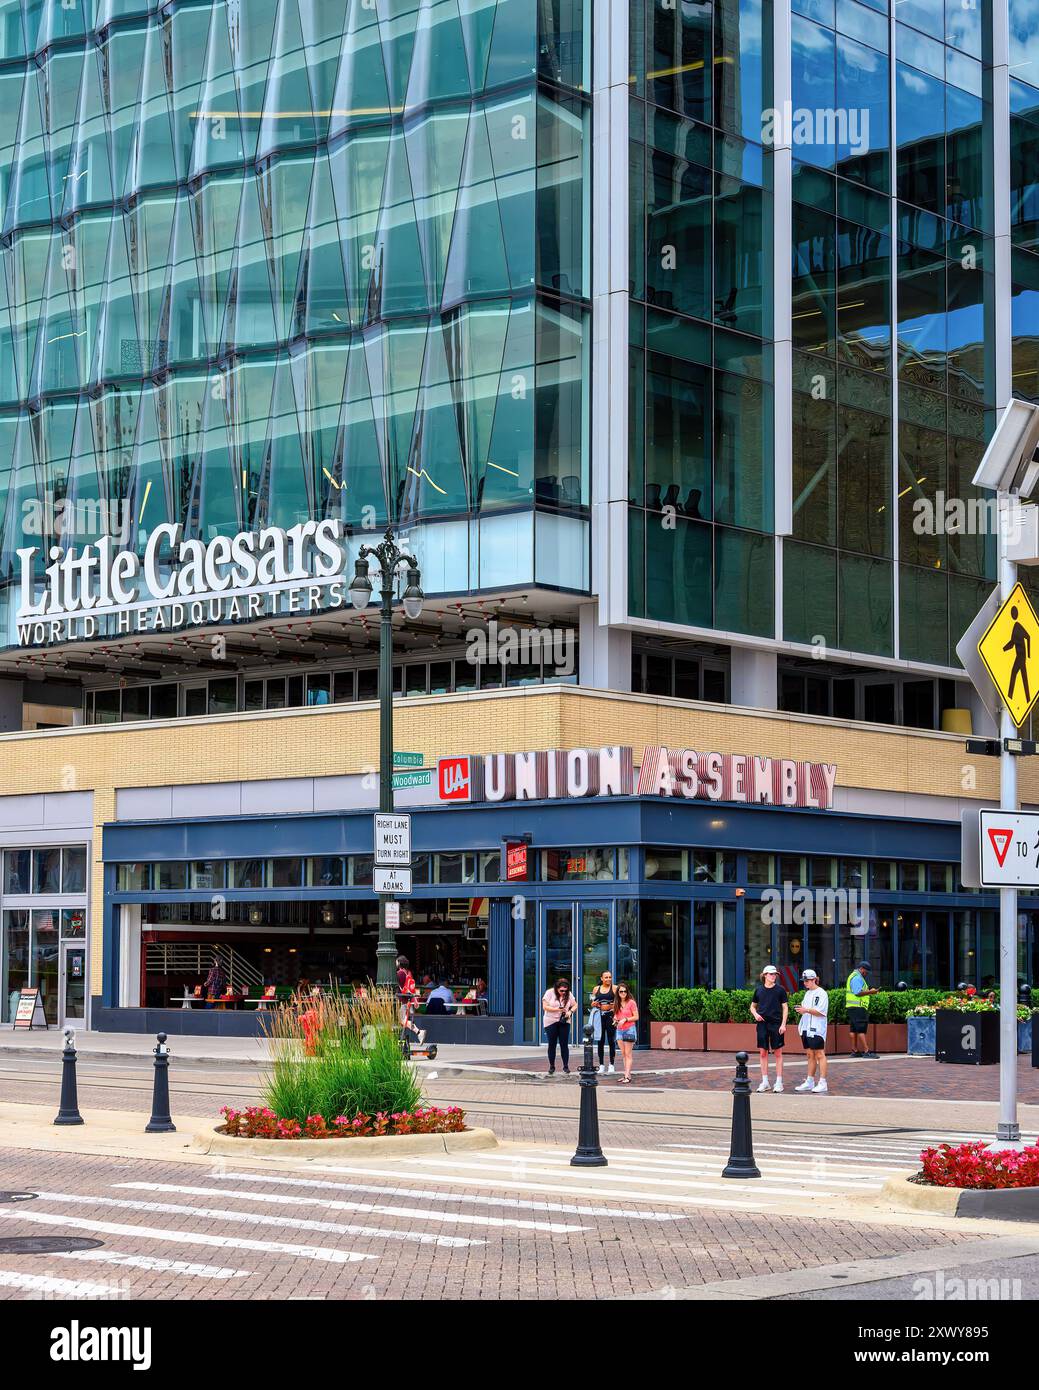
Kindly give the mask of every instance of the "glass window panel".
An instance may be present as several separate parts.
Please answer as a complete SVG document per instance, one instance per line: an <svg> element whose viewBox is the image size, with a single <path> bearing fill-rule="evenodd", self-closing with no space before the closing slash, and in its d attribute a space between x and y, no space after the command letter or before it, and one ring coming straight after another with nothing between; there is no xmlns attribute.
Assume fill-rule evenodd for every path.
<svg viewBox="0 0 1039 1390"><path fill-rule="evenodd" d="M145 891L151 887L152 873L152 866L148 863L125 863L117 865L117 891Z"/></svg>
<svg viewBox="0 0 1039 1390"><path fill-rule="evenodd" d="M230 861L230 886L242 889L257 889L267 887L269 883L268 866L269 861L262 859Z"/></svg>
<svg viewBox="0 0 1039 1390"><path fill-rule="evenodd" d="M0 1022L13 1023L17 1010L19 991L29 985L30 939L29 912L25 910L4 910L3 915L3 939L0 951L0 981Z"/></svg>
<svg viewBox="0 0 1039 1390"><path fill-rule="evenodd" d="M56 1024L58 1017L58 984L60 948L59 943L59 913L55 910L48 909L32 911L32 938L31 983L39 989L43 1000L45 1016L49 1024Z"/></svg>
<svg viewBox="0 0 1039 1390"><path fill-rule="evenodd" d="M343 703L352 702L355 697L355 671L335 671L333 678L333 691L332 698L334 703Z"/></svg>
<svg viewBox="0 0 1039 1390"><path fill-rule="evenodd" d="M176 718L178 713L178 687L174 683L151 686L151 718L157 719Z"/></svg>
<svg viewBox="0 0 1039 1390"><path fill-rule="evenodd" d="M28 894L32 891L31 868L31 850L27 849L4 850L3 860L4 868L4 894Z"/></svg>
<svg viewBox="0 0 1039 1390"><path fill-rule="evenodd" d="M188 888L199 891L209 891L223 888L225 884L225 874L226 866L224 861L194 861L189 864Z"/></svg>
<svg viewBox="0 0 1039 1390"><path fill-rule="evenodd" d="M61 852L60 848L49 848L33 850L33 893L38 894L56 894L60 892Z"/></svg>
<svg viewBox="0 0 1039 1390"><path fill-rule="evenodd" d="M670 880L683 881L687 876L688 868L686 851L657 847L646 849L644 863L646 879L656 880Z"/></svg>
<svg viewBox="0 0 1039 1390"><path fill-rule="evenodd" d="M208 714L221 714L235 712L237 708L237 679L232 677L214 679L209 682L208 697Z"/></svg>
<svg viewBox="0 0 1039 1390"><path fill-rule="evenodd" d="M182 891L186 888L187 876L187 865L182 862L160 862L153 865L153 872L154 888L159 891Z"/></svg>
<svg viewBox="0 0 1039 1390"><path fill-rule="evenodd" d="M67 908L61 910L61 937L77 939L85 937L86 932L86 919L85 908Z"/></svg>
<svg viewBox="0 0 1039 1390"><path fill-rule="evenodd" d="M311 885L317 887L342 886L345 882L345 864L342 856L320 856L308 861Z"/></svg>
<svg viewBox="0 0 1039 1390"><path fill-rule="evenodd" d="M321 705L328 705L331 701L331 673L321 673L307 676L306 698L308 706Z"/></svg>
<svg viewBox="0 0 1039 1390"><path fill-rule="evenodd" d="M271 886L275 888L286 888L303 886L303 859L296 857L288 858L276 858L272 860L273 873Z"/></svg>
<svg viewBox="0 0 1039 1390"><path fill-rule="evenodd" d="M86 893L86 873L87 863L85 847L74 846L62 848L62 893Z"/></svg>

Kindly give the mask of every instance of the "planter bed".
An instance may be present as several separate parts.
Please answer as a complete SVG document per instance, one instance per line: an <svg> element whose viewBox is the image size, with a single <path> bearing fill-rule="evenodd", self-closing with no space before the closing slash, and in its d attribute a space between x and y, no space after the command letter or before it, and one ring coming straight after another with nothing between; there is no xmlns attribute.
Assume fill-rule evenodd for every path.
<svg viewBox="0 0 1039 1390"><path fill-rule="evenodd" d="M650 1047L663 1050L706 1051L705 1034L706 1025L701 1022L661 1022L651 1021L650 1026Z"/></svg>
<svg viewBox="0 0 1039 1390"><path fill-rule="evenodd" d="M988 1189L945 1187L914 1181L915 1175L888 1178L882 1193L901 1208L959 1217L1028 1221L1039 1221L1039 1187Z"/></svg>
<svg viewBox="0 0 1039 1390"><path fill-rule="evenodd" d="M317 1139L268 1139L231 1136L217 1128L194 1134L193 1147L207 1153L256 1157L303 1159L310 1160L344 1155L389 1157L423 1153L437 1153L468 1151L498 1147L498 1138L491 1129L475 1128L454 1132Z"/></svg>

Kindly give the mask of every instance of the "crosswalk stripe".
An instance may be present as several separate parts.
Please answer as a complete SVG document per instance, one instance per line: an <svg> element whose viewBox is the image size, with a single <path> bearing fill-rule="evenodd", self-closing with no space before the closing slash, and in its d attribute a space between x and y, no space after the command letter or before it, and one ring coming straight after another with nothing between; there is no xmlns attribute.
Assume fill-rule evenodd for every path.
<svg viewBox="0 0 1039 1390"><path fill-rule="evenodd" d="M607 1155L611 1167L621 1171L700 1176L706 1173L716 1174L720 1166L724 1166L727 1155L718 1150L716 1160L691 1157L685 1160L642 1155L640 1151L620 1150L611 1147ZM771 1161L768 1165L768 1175L798 1180L820 1166L826 1167L825 1178L851 1185L877 1180L903 1170L890 1162L881 1172L842 1167L825 1152L817 1151L810 1161ZM561 1167L570 1163L568 1157L532 1151L530 1161ZM526 1158L499 1154L486 1154L486 1160L500 1164L526 1162ZM639 1153L639 1158L623 1158L624 1153ZM436 1163L441 1160L421 1160Z"/></svg>
<svg viewBox="0 0 1039 1390"><path fill-rule="evenodd" d="M0 1219L17 1220L123 1237L192 1245L199 1245L293 1255L329 1263L344 1264L376 1259L376 1255L277 1241L263 1241L244 1238L131 1225L22 1209L16 1212L0 1210Z"/></svg>
<svg viewBox="0 0 1039 1390"><path fill-rule="evenodd" d="M526 1191L592 1197L609 1197L660 1202L666 1199L652 1194L632 1191L630 1187L580 1186L572 1184L532 1182L527 1180L513 1181L501 1175L481 1177L468 1173L456 1175L410 1169L402 1165L400 1169L379 1169L330 1164L321 1166L323 1171L385 1177L398 1177L402 1175L415 1179L431 1182L463 1184L468 1187L481 1186L502 1189L520 1188ZM710 1198L693 1193L683 1194L668 1194L666 1200L672 1203L729 1208L733 1206L733 1201ZM750 1201L739 1204L741 1210L760 1210L769 1204ZM754 1194L763 1191L755 1182ZM725 1187L725 1191L735 1195L735 1189ZM589 1170L573 1170L587 1176Z"/></svg>
<svg viewBox="0 0 1039 1390"><path fill-rule="evenodd" d="M225 1180L262 1182L284 1186L307 1187L421 1199L426 1202L462 1203L514 1210L556 1212L567 1215L602 1217L604 1208L531 1199L497 1197L475 1193L440 1193L421 1188L391 1187L360 1183L337 1183L324 1180L243 1172L219 1172L212 1176ZM633 1220L664 1223L691 1219L686 1212L666 1212L611 1208L610 1215ZM386 1170L357 1169L358 1172L380 1175Z"/></svg>
<svg viewBox="0 0 1039 1390"><path fill-rule="evenodd" d="M129 1210L163 1214L200 1216L212 1219L274 1227L290 1226L294 1229L332 1232L338 1235L358 1235L451 1248L465 1248L487 1242L459 1236L450 1236L403 1231L333 1222L323 1222L300 1217L280 1217L254 1213L246 1213L217 1208L187 1206L181 1204L113 1198L90 1195L57 1193L40 1191L37 1195L40 1200L64 1203L86 1203L92 1205L124 1208Z"/></svg>
<svg viewBox="0 0 1039 1390"><path fill-rule="evenodd" d="M182 1185L130 1182L112 1185L118 1189L169 1192L182 1195L219 1197L282 1205L319 1206L332 1211L367 1211L385 1215L455 1224L460 1223L485 1227L552 1232L558 1234L572 1234L588 1229L585 1225L500 1218L464 1213L422 1211L414 1208L313 1197L292 1196L281 1193L261 1193L220 1188L208 1188Z"/></svg>
<svg viewBox="0 0 1039 1390"><path fill-rule="evenodd" d="M156 1272L162 1272L206 1279L228 1280L250 1277L250 1271L228 1267L181 1261L152 1256L135 1255L99 1250L93 1251L58 1252L55 1257L68 1260L105 1263Z"/></svg>
<svg viewBox="0 0 1039 1390"><path fill-rule="evenodd" d="M888 1157L858 1155L838 1149L805 1147L801 1148L780 1147L754 1141L754 1150L757 1155L767 1155L781 1158L788 1157L792 1161L799 1155L812 1159L822 1157L846 1163L881 1165L888 1167L901 1162L911 1163L919 1159L920 1148L911 1149L901 1153L891 1153ZM724 1156L728 1151L727 1147L695 1144L669 1144L664 1147L698 1152L713 1153Z"/></svg>
<svg viewBox="0 0 1039 1390"><path fill-rule="evenodd" d="M93 1298L112 1299L113 1285L83 1280L64 1279L59 1277L0 1270L0 1287L15 1288L42 1294L59 1294L68 1299L83 1298Z"/></svg>
<svg viewBox="0 0 1039 1390"><path fill-rule="evenodd" d="M731 1192L730 1179L717 1181L706 1181L700 1176L669 1177L648 1176L636 1165L611 1162L608 1166L612 1172L637 1181L640 1186L647 1187L688 1190L693 1189ZM446 1156L445 1159L424 1158L418 1161L432 1169L442 1166L479 1172L493 1171L476 1162L457 1162ZM792 1196L805 1196L803 1187L764 1185L756 1179L754 1189L756 1194ZM828 1188L842 1187L856 1189L865 1185L864 1180L833 1180L798 1176L797 1183L819 1185L825 1183ZM524 1170L535 1174L552 1176L555 1172L570 1171L569 1167L550 1162L543 1164L536 1161L523 1161Z"/></svg>

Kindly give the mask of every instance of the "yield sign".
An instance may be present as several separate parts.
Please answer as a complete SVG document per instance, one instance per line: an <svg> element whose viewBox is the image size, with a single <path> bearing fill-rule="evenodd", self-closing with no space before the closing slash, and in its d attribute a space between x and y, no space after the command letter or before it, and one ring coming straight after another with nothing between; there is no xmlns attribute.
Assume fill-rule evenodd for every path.
<svg viewBox="0 0 1039 1390"><path fill-rule="evenodd" d="M1004 865L1013 837L1013 830L1006 828L988 828L987 833L1000 867Z"/></svg>

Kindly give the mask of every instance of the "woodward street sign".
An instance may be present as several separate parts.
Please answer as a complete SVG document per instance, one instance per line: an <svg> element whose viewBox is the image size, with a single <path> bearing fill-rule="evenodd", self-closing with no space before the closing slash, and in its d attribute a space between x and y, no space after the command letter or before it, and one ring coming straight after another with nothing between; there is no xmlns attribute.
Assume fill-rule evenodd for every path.
<svg viewBox="0 0 1039 1390"><path fill-rule="evenodd" d="M980 886L992 888L1023 887L1039 887L1039 814L986 809L979 813L980 841Z"/></svg>

